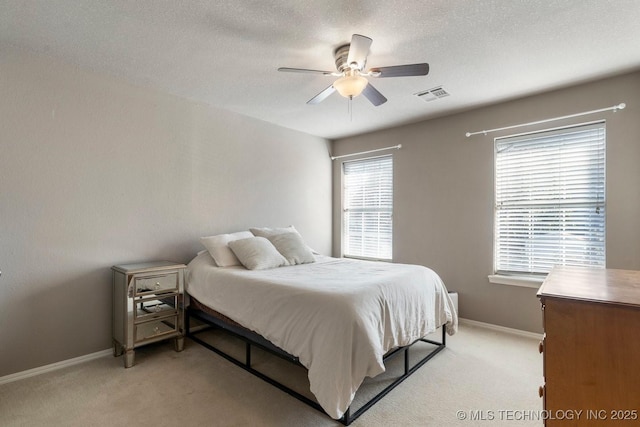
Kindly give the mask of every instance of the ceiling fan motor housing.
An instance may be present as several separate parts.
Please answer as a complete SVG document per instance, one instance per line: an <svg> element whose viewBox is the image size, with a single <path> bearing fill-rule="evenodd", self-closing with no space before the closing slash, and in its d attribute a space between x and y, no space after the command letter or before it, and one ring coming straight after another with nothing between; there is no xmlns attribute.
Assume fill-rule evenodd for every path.
<svg viewBox="0 0 640 427"><path fill-rule="evenodd" d="M340 73L345 73L353 68L348 63L348 57L350 49L350 44L346 44L337 48L334 53L335 60L335 64L337 69ZM363 69L365 64L363 63L361 68L356 62L354 64L357 70L360 71Z"/></svg>

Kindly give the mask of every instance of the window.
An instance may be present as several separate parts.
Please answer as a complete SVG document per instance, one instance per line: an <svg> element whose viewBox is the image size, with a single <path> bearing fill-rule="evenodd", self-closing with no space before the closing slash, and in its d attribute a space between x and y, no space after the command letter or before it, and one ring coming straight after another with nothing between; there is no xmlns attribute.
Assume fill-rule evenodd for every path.
<svg viewBox="0 0 640 427"><path fill-rule="evenodd" d="M555 265L589 266L605 267L605 123L592 124L505 138L495 139L495 240L494 251L495 273L499 275L545 275Z"/></svg>
<svg viewBox="0 0 640 427"><path fill-rule="evenodd" d="M367 159L344 162L343 167L344 184L343 213L343 252L345 257L352 257L391 260L392 256L392 218L393 196L393 160L392 155Z"/></svg>

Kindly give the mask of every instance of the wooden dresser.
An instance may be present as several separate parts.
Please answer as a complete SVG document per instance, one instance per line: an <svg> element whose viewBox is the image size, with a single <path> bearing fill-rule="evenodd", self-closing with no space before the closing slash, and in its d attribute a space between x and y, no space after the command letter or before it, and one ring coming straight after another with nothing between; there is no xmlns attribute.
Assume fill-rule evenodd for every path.
<svg viewBox="0 0 640 427"><path fill-rule="evenodd" d="M544 338L539 348L543 355L545 385L540 388L540 393L543 398L547 426L623 426L640 425L640 271L568 267L554 267L537 293L542 303Z"/></svg>

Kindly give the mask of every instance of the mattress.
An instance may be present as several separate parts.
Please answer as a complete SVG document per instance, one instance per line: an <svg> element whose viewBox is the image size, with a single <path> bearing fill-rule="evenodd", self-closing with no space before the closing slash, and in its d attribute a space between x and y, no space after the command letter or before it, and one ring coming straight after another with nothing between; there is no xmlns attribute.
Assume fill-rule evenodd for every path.
<svg viewBox="0 0 640 427"><path fill-rule="evenodd" d="M291 355L298 357L301 364L307 368L311 390L318 402L331 417L339 419L349 406L363 380L384 372L383 356L392 348L409 345L445 324L450 335L457 331L457 315L444 283L435 272L423 266L343 259L319 256L314 263L260 270L248 270L243 267L217 267L207 251L194 258L188 265L185 285L187 293L214 310L262 336Z"/></svg>

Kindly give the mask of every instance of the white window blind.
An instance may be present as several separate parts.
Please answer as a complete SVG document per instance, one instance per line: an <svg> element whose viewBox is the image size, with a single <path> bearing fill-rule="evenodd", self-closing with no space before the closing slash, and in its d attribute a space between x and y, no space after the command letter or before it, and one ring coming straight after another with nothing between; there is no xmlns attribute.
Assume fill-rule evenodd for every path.
<svg viewBox="0 0 640 427"><path fill-rule="evenodd" d="M393 197L393 160L392 155L361 160L343 162L344 186L344 200L343 211L344 215L343 246L344 255L350 257L366 258L390 260L392 256L392 219Z"/></svg>
<svg viewBox="0 0 640 427"><path fill-rule="evenodd" d="M605 123L591 124L513 137L495 139L495 273L500 274L547 274L554 265L590 266L605 267Z"/></svg>

